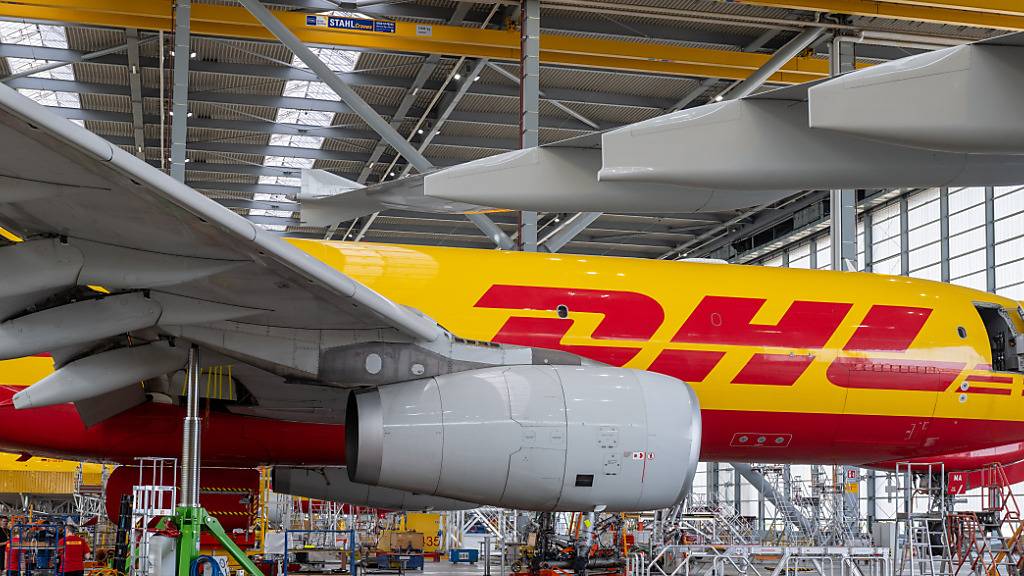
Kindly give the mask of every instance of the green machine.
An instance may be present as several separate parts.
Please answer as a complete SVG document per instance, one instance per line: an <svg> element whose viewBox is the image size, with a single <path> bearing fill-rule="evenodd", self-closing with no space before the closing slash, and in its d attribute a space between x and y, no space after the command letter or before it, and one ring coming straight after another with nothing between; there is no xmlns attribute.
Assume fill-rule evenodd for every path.
<svg viewBox="0 0 1024 576"><path fill-rule="evenodd" d="M248 556L228 535L218 520L207 512L199 503L201 419L198 414L200 364L198 346L192 345L189 350L187 376L186 414L183 431L183 440L181 486L182 499L173 517L164 518L158 526L162 529L170 528L171 521L179 531L177 551L177 576L188 576L192 574L200 555L200 538L203 530L212 535L237 563L251 576L263 576L262 572Z"/></svg>

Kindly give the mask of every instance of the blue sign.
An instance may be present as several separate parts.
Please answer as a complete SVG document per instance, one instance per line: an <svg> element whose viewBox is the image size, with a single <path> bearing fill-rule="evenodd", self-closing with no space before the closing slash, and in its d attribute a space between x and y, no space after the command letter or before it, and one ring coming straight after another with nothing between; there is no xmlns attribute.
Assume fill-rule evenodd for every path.
<svg viewBox="0 0 1024 576"><path fill-rule="evenodd" d="M389 21L380 21L368 19L346 17L310 15L306 17L306 26L313 26L326 27L331 29L348 30L383 33L396 33L396 23Z"/></svg>

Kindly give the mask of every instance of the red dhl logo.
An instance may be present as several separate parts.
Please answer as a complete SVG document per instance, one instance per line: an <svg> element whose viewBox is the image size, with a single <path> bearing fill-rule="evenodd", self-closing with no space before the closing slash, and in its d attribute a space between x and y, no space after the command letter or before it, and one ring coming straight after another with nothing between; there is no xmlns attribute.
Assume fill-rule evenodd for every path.
<svg viewBox="0 0 1024 576"><path fill-rule="evenodd" d="M474 306L479 308L556 311L598 313L604 316L589 338L638 343L634 346L571 345L561 343L574 321L566 313L555 319L511 315L493 337L498 342L563 350L620 367L634 358L665 322L665 310L654 298L635 292L506 285L492 285ZM853 309L850 303L794 301L776 324L757 324L753 321L766 299L705 295L672 338L671 343L804 349L822 349ZM966 365L959 362L924 362L907 359L838 357L827 367L827 378L837 386L851 388L941 391L951 386ZM843 351L906 352L931 315L932 309L878 304L871 307L843 347ZM730 382L737 384L792 386L814 361L814 356L785 353L755 353ZM663 349L647 369L692 382L703 382L726 354L727 350Z"/></svg>

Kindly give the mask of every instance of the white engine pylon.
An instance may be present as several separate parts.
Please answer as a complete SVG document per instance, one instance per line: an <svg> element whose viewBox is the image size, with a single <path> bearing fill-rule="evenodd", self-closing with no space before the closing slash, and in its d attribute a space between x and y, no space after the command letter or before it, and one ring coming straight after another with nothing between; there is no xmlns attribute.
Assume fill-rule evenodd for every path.
<svg viewBox="0 0 1024 576"><path fill-rule="evenodd" d="M117 349L86 357L67 364L31 386L13 395L14 406L18 409L32 408L79 401L99 396L139 382L175 371L183 366L187 357L187 347L182 346L176 347L163 341L141 346Z"/></svg>

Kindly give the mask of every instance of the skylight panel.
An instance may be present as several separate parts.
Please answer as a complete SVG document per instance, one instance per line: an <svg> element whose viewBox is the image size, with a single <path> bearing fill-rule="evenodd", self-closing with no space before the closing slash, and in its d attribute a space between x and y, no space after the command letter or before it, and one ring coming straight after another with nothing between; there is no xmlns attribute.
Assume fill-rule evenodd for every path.
<svg viewBox="0 0 1024 576"><path fill-rule="evenodd" d="M357 64L360 52L356 51L328 48L310 48L310 50L322 60L332 71L341 73L352 72L355 68ZM299 68L309 69L297 56L293 56L292 61L292 65Z"/></svg>
<svg viewBox="0 0 1024 576"><path fill-rule="evenodd" d="M286 226L277 224L271 224L253 223L258 227L268 231L277 232L282 232L286 231Z"/></svg>
<svg viewBox="0 0 1024 576"><path fill-rule="evenodd" d="M258 184L273 185L300 187L301 185L301 179L297 177L276 176L266 175L261 175L258 179ZM260 194L255 194L255 199L260 200ZM278 195L269 195L273 197Z"/></svg>
<svg viewBox="0 0 1024 576"><path fill-rule="evenodd" d="M266 201L288 203L295 204L294 200L290 199L287 195L283 194L259 193L254 193L254 200L259 201ZM276 178L272 177L261 176L260 179L267 178ZM263 184L267 182L259 182Z"/></svg>
<svg viewBox="0 0 1024 576"><path fill-rule="evenodd" d="M7 57L7 59L10 70L14 74L20 73L52 63L52 61L40 59ZM74 73L70 64L64 66L40 72L30 75L30 77L58 80L74 80Z"/></svg>
<svg viewBox="0 0 1024 576"><path fill-rule="evenodd" d="M62 26L47 25L19 22L0 21L0 42L7 44L12 44L47 47L52 48L68 48L66 29Z"/></svg>
<svg viewBox="0 0 1024 576"><path fill-rule="evenodd" d="M316 149L320 148L325 137L315 136L284 134L270 134L269 144L275 146L283 146L301 148Z"/></svg>
<svg viewBox="0 0 1024 576"><path fill-rule="evenodd" d="M320 111L301 110L289 108L280 108L277 113L276 122L281 123L315 126L328 126L332 125L334 113L330 112Z"/></svg>
<svg viewBox="0 0 1024 576"><path fill-rule="evenodd" d="M268 166L303 169L304 168L312 168L315 160L311 158L299 158L280 156L265 156L263 165Z"/></svg>
<svg viewBox="0 0 1024 576"><path fill-rule="evenodd" d="M288 210L257 209L249 209L249 215L254 216L277 217L291 217L294 211Z"/></svg>
<svg viewBox="0 0 1024 576"><path fill-rule="evenodd" d="M308 98L322 100L340 101L340 97L324 83L316 81L290 80L286 82L283 92L284 97Z"/></svg>
<svg viewBox="0 0 1024 576"><path fill-rule="evenodd" d="M45 106L65 108L81 108L80 101L78 93L48 90L28 89L18 89L19 93Z"/></svg>

